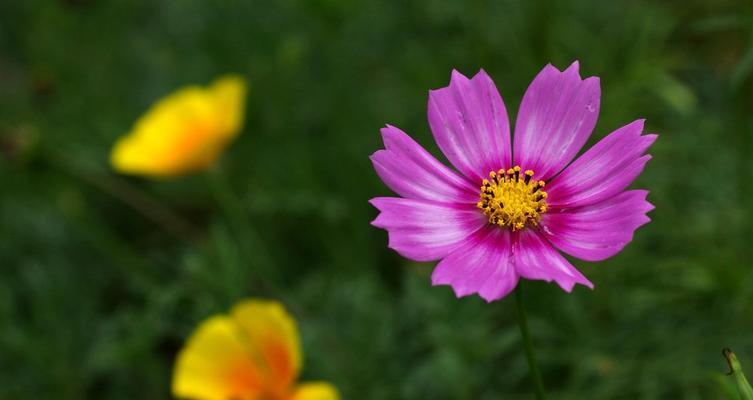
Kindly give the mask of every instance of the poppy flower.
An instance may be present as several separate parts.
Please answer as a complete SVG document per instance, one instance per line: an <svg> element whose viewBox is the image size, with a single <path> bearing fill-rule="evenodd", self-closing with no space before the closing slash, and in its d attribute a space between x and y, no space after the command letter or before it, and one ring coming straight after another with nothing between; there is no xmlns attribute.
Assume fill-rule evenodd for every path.
<svg viewBox="0 0 753 400"><path fill-rule="evenodd" d="M116 142L111 153L111 166L120 173L153 177L169 177L182 175L203 170L213 164L230 141L236 137L243 123L246 91L246 84L243 78L231 75L219 78L208 87L188 86L181 89L159 101L138 120L131 131Z"/></svg>
<svg viewBox="0 0 753 400"><path fill-rule="evenodd" d="M514 289L521 278L554 282L569 293L577 283L593 289L593 284L559 252L587 261L598 261L613 256L632 240L635 229L651 220L645 214L654 207L646 200L647 190L625 190L641 172L651 156L645 153L657 136L643 133L644 120L637 120L614 131L576 158L591 134L597 120L600 106L600 83L597 77L581 78L576 61L563 72L549 64L536 76L523 97L515 124L513 140L505 104L492 80L483 69L471 79L453 70L450 86L429 92L428 115L430 127L437 145L455 169L448 168L398 128L388 125L381 130L385 148L370 156L375 170L384 183L401 197L378 197L369 201L381 212L372 224L388 232L390 248L407 258L420 262L440 260L432 274L433 285L451 285L458 297L476 293L488 301L500 299Z"/></svg>
<svg viewBox="0 0 753 400"><path fill-rule="evenodd" d="M339 400L339 394L333 386L324 382L296 383L302 364L302 352L296 323L280 303L273 301L251 299L240 302L234 306L229 315L216 315L209 318L198 327L179 354L175 365L172 384L172 393L179 398L202 400Z"/></svg>

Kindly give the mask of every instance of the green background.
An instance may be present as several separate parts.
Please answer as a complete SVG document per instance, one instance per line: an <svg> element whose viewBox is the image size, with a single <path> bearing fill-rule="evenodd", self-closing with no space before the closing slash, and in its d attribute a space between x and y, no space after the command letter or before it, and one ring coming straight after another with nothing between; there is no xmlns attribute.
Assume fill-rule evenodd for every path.
<svg viewBox="0 0 753 400"><path fill-rule="evenodd" d="M574 262L597 287L592 291L580 286L568 295L552 284L524 281L530 321L545 382L554 399L723 399L732 387L720 349L730 345L753 372L753 3L749 1L476 1L292 0L270 1L0 1L0 399L168 399L172 362L184 339L203 318L226 310L245 295L281 299L300 323L306 356L303 378L332 380L347 399L532 399L512 297L489 304L475 296L457 300L448 287L430 287L431 265L409 262L388 249L386 233L368 225L377 213L366 200L391 193L375 175L367 157L382 146L377 130L386 123L395 124L438 155L426 122L427 90L447 85L452 67L468 75L484 67L496 81L512 117L529 82L548 61L563 69L577 58L583 75L602 77L601 115L590 144L633 119L647 118L647 130L661 135L650 151L654 158L634 186L651 189L652 222L637 231L634 242L613 259L595 264ZM187 83L206 83L228 71L243 74L251 82L244 131L209 173L158 182L119 176L108 167L109 148L154 101Z"/></svg>

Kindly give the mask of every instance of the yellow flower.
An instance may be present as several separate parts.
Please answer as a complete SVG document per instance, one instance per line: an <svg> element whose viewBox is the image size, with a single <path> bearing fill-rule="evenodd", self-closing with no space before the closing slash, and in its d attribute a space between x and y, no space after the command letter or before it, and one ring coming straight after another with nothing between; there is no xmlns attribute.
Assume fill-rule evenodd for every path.
<svg viewBox="0 0 753 400"><path fill-rule="evenodd" d="M279 302L254 299L249 299L236 304L228 315L214 315L201 324L178 355L173 375L172 392L176 397L199 400L339 400L339 394L332 385L322 382L295 384L303 361L296 323Z"/></svg>
<svg viewBox="0 0 753 400"><path fill-rule="evenodd" d="M177 91L156 103L149 111L138 120L131 131L116 142L111 153L111 163L114 169L122 173L158 177L176 176L206 169L215 161L228 143L238 134L244 119L246 84L242 77L230 75L218 79L208 87L188 86Z"/></svg>

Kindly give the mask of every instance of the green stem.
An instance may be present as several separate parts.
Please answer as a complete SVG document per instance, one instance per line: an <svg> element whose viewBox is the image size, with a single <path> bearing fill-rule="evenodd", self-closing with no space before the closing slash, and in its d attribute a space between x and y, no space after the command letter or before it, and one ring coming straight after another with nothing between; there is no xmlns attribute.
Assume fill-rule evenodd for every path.
<svg viewBox="0 0 753 400"><path fill-rule="evenodd" d="M722 351L728 363L730 370L729 375L734 375L738 388L741 400L753 400L753 391L743 372L740 364L736 356L729 348L726 348Z"/></svg>
<svg viewBox="0 0 753 400"><path fill-rule="evenodd" d="M527 316L523 302L522 285L522 281L518 283L518 284L515 290L515 294L519 327L521 332L522 340L525 353L529 367L531 380L533 381L535 391L537 400L544 400L546 397L544 387L539 368L534 355L534 350L527 320Z"/></svg>
<svg viewBox="0 0 753 400"><path fill-rule="evenodd" d="M53 150L51 146L41 146L40 151L53 166L109 195L125 204L171 234L189 243L193 243L200 235L198 229L189 222L156 199L137 187L118 177L106 172L101 171L101 167L95 164L87 166L80 160L67 156L61 151Z"/></svg>

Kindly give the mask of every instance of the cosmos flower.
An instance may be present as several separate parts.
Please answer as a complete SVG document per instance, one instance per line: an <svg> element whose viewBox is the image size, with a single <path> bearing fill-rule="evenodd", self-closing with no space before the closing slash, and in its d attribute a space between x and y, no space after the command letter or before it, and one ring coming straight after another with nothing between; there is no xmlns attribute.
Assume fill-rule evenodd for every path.
<svg viewBox="0 0 753 400"><path fill-rule="evenodd" d="M371 155L374 168L384 183L401 197L379 197L369 201L381 212L371 224L388 231L389 247L405 257L418 261L441 260L432 273L433 285L450 285L458 297L476 293L488 301L499 300L515 288L520 278L553 281L569 293L576 283L593 288L593 284L580 273L559 251L587 261L603 260L615 254L631 241L635 230L650 220L645 214L654 207L646 201L647 190L624 190L640 173L651 156L644 154L657 135L642 135L644 122L637 120L609 134L571 163L591 134L596 122L600 105L600 86L598 77L581 78L577 61L563 72L549 64L537 75L525 93L519 110L512 142L507 112L501 97L490 77L482 70L471 79L453 70L450 86L429 92L428 119L436 143L457 171L446 167L398 128L387 125L381 132L385 148Z"/></svg>
<svg viewBox="0 0 753 400"><path fill-rule="evenodd" d="M302 361L300 342L295 322L279 302L249 299L236 304L229 315L215 315L203 322L193 334L178 356L173 374L172 391L175 397L198 400L339 400L338 391L328 383L320 382L296 384Z"/></svg>
<svg viewBox="0 0 753 400"><path fill-rule="evenodd" d="M238 134L244 119L246 84L243 78L236 76L226 76L218 79L208 87L189 86L179 90L156 103L149 111L138 120L131 131L116 142L111 153L111 164L114 169L122 173L155 177L166 177L182 175L206 169L214 163L228 143Z"/></svg>

